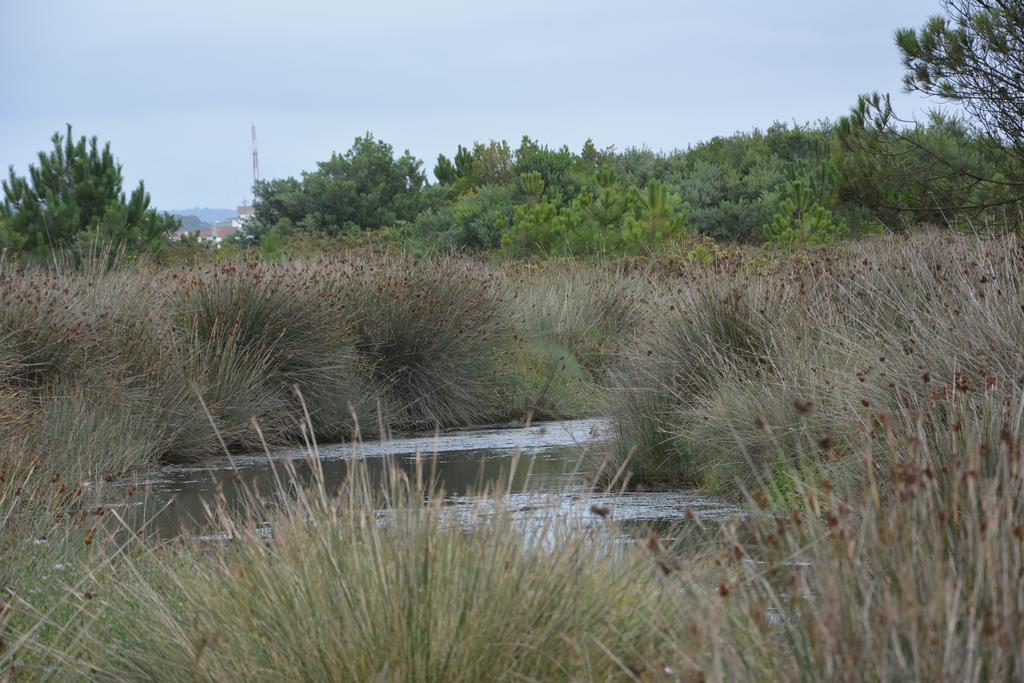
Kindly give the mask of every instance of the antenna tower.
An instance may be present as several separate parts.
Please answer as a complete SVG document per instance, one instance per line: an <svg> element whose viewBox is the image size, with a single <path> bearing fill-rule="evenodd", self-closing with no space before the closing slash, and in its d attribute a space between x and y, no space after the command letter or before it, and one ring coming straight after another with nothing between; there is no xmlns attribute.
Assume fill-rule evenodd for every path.
<svg viewBox="0 0 1024 683"><path fill-rule="evenodd" d="M253 184L255 184L259 179L259 167L257 145L256 130L254 122L251 127L252 160Z"/></svg>

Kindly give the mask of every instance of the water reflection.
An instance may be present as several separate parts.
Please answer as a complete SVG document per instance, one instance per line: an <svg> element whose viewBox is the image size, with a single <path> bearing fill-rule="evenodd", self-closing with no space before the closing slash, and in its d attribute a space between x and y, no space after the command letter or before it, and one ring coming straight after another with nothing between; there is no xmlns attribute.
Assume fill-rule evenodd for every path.
<svg viewBox="0 0 1024 683"><path fill-rule="evenodd" d="M443 490L454 517L462 510L479 510L480 492L500 487L513 514L524 518L539 510L555 510L562 514L576 516L584 522L597 521L592 507L627 525L645 522L670 523L684 519L688 509L705 518L720 518L736 512L732 506L683 491L653 492L593 492L586 482L597 458L589 457L609 438L608 427L603 420L578 420L540 424L525 428L474 430L358 444L340 444L318 448L318 463L329 491L334 489L348 478L354 466L362 467L373 484L384 484L392 466L414 481L419 477L434 482ZM222 492L230 508L241 508L245 490L270 497L289 468L293 469L299 481L311 481L313 466L306 452L297 450L258 455L219 459L202 466L162 468L144 479L124 484L136 488L127 505L117 504L130 524L137 527L145 521L145 530L167 537L182 532L203 534L206 504Z"/></svg>

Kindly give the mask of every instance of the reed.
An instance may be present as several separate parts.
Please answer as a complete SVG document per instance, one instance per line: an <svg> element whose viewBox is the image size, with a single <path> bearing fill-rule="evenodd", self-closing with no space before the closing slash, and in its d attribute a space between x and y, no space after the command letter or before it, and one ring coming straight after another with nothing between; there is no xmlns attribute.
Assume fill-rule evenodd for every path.
<svg viewBox="0 0 1024 683"><path fill-rule="evenodd" d="M1024 456L1021 452L1024 398L954 396L903 424L879 419L859 450L860 484L848 491L804 478L802 464L820 457L820 445L807 438L786 473L793 482L792 509L774 512L763 487L746 491L747 514L715 526L697 519L670 533L629 536L607 517L596 527L542 508L525 521L509 511L497 489L470 511L445 505L443 490L396 473L382 490L371 489L357 471L338 491L328 491L316 476L308 488L290 484L294 471L280 471L282 485L274 497L251 496L247 510L230 512L217 498L210 505L206 531L222 541L183 539L155 544L88 521L52 529L47 542L15 545L18 562L7 576L0 664L13 678L66 677L173 680L184 678L435 680L457 678L508 680L1014 680L1024 675L1020 645L1024 636ZM873 456L873 439L882 440L890 455L884 468ZM50 484L35 487L44 499Z"/></svg>
<svg viewBox="0 0 1024 683"><path fill-rule="evenodd" d="M678 285L655 332L625 352L618 372L616 414L620 424L619 459L629 457L635 482L650 484L691 484L734 495L767 471L784 470L795 456L795 444L804 437L830 444L823 474L841 485L854 484L858 445L879 414L901 419L943 403L951 395L1014 397L1024 385L1024 357L1019 352L1024 336L1024 261L1016 238L982 241L937 232L844 245L841 249L812 251L779 260L743 263L711 284ZM875 442L876 457L885 458L885 448ZM852 464L850 474L843 474L844 462Z"/></svg>

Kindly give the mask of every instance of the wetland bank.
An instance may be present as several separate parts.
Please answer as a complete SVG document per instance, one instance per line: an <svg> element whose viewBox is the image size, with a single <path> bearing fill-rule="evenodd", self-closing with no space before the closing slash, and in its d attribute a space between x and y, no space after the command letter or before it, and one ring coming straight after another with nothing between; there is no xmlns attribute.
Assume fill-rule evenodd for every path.
<svg viewBox="0 0 1024 683"><path fill-rule="evenodd" d="M736 249L715 260L551 261L529 266L359 253L344 259L147 269L137 266L68 271L6 267L0 305L5 325L19 332L6 338L3 489L5 666L28 677L57 671L112 678L330 677L365 678L386 669L402 679L500 678L511 670L532 677L684 679L705 670L768 680L803 671L848 671L871 653L878 676L1019 672L1022 468L1020 452L1024 253L1015 237L989 240L928 231L791 254ZM154 480L153 510L179 481L198 487L182 518L140 526L130 519L146 488L141 473ZM915 630L932 648L915 656L893 636ZM531 426L465 432L453 428L496 421ZM257 471L259 495L235 495ZM203 533L175 533L186 515ZM630 540L609 554L608 537Z"/></svg>
<svg viewBox="0 0 1024 683"><path fill-rule="evenodd" d="M846 116L812 125L774 124L669 151L490 139L438 155L432 183L422 162L368 133L298 176L262 179L252 126L252 200L228 234L153 208L143 183L125 192L124 173L109 147L69 127L20 175L12 165L0 203L0 679L90 680L566 681L1024 680L1024 4L1016 0L941 0L943 15L895 34L905 87L951 109L901 119L900 100L869 93ZM646 14L643 32L614 27L618 54L573 24L529 43L556 50L560 93L596 70L601 87L588 91L581 119L634 99L635 127L680 93L709 79L743 95L742 113L761 100L731 80L772 61L752 52L744 69L706 79L715 60L699 60L700 77L672 87ZM129 20L131 12L90 7L66 42L30 37L31 73L14 81L52 90L54 64L75 63L74 78L140 99L137 70L92 69L100 79L80 79L97 51L72 48L99 16ZM518 50L493 50L494 21L480 24L487 50L469 51L459 34L459 88L473 97L472 113L496 82L473 68L509 53L546 126L569 98L554 101ZM808 13L798 3L759 4L787 40L732 40L734 50L773 48L773 55L799 43L792 28L838 9ZM250 59L344 44L346 64L361 71L408 45L408 39L377 41L366 60L349 60L354 42L302 40L301 49L245 52ZM830 57L878 55L845 17ZM282 112L301 79L245 91L246 107L269 93ZM401 97L402 121L412 121L440 68ZM788 106L834 90L802 82L776 87ZM604 71L641 54L643 75L620 87ZM314 125L324 83L300 98L302 129ZM34 91L13 109L14 129L30 106L72 102ZM627 8L584 11L589 21L628 18ZM380 76L388 83L416 70L420 57ZM176 33L163 26L138 32L148 43ZM330 50L304 61L303 73L332 61ZM218 167L200 151L189 174ZM430 112L456 111L446 92Z"/></svg>

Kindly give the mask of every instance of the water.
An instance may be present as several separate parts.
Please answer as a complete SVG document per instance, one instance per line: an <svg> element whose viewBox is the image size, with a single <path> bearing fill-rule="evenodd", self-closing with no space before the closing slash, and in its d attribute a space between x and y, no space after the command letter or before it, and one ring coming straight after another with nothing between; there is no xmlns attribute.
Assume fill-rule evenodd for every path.
<svg viewBox="0 0 1024 683"><path fill-rule="evenodd" d="M418 475L438 482L455 517L460 509L479 508L480 492L500 487L510 511L525 518L540 510L556 510L558 514L575 515L584 523L598 521L597 510L628 526L645 523L663 525L683 521L690 512L710 521L736 514L735 506L686 491L635 492L595 491L588 484L598 455L610 436L608 423L599 419L538 423L528 427L476 429L358 444L338 444L319 447L319 463L329 490L346 479L354 462L362 464L373 482L384 482L391 464L414 480ZM120 509L131 524L166 537L183 532L201 535L206 503L220 490L230 504L241 505L243 487L268 495L276 489L274 469L283 477L287 464L293 466L300 480L312 476L306 450L288 450L267 454L219 458L197 466L169 466L150 473L147 477L122 484L110 506Z"/></svg>

